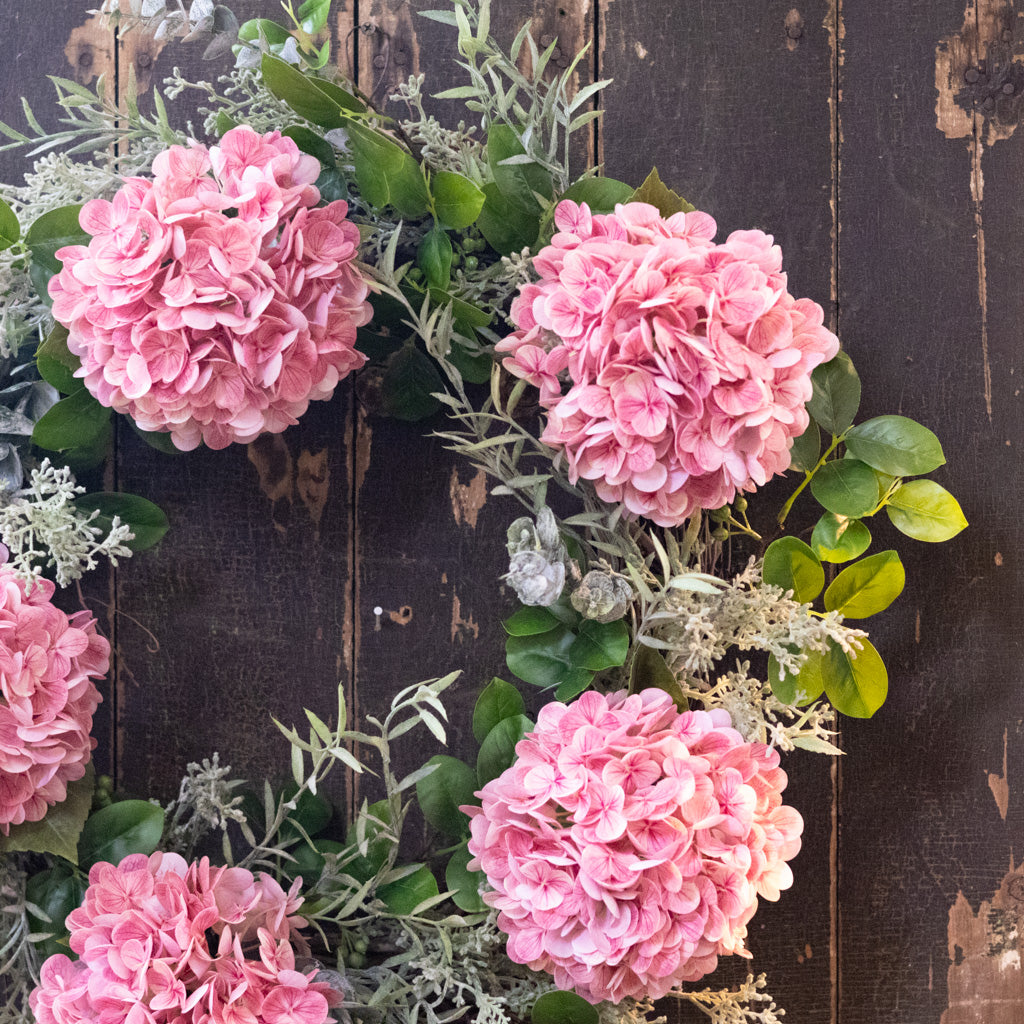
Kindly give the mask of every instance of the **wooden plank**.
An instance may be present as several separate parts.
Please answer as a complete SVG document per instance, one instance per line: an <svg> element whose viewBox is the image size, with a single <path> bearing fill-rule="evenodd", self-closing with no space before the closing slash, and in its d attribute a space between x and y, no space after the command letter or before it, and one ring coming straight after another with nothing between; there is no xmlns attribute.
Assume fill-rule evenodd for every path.
<svg viewBox="0 0 1024 1024"><path fill-rule="evenodd" d="M55 92L46 75L57 75L74 79L85 85L94 86L97 75L106 74L112 91L114 76L114 32L104 30L86 12L91 3L70 4L57 0L31 5L15 5L3 13L2 22L5 35L5 57L0 74L0 120L22 131L27 129L22 108L22 97L26 97L44 128L55 128L59 111L54 102ZM80 593L105 635L117 643L111 571L104 565L84 579ZM97 741L94 759L98 773L109 773L113 763L114 711L113 688L108 680L98 684L104 699L93 720L93 734ZM20 185L35 160L26 156L29 146L0 153L0 181ZM82 608L78 589L74 587L58 594L56 600L68 613ZM81 476L81 481L95 490L103 489L103 471Z"/></svg>
<svg viewBox="0 0 1024 1024"><path fill-rule="evenodd" d="M1020 455L1020 169L1023 152L1019 104L994 75L1020 73L1020 28L1011 3L946 1L925 5L904 0L888 5L885 32L865 5L845 5L845 49L841 75L840 306L842 332L871 396L868 412L899 411L935 428L951 463L935 476L958 496L973 527L947 545L905 547L909 593L878 635L890 667L891 697L872 722L846 729L840 846L843 962L841 1012L843 1024L875 1024L879 1021L1008 1024L1024 1016L1018 932L1008 927L1019 918L1021 812L1019 781L1024 763L1018 662L1021 528L1015 500L1023 485Z"/></svg>
<svg viewBox="0 0 1024 1024"><path fill-rule="evenodd" d="M298 426L250 445L169 458L146 449L125 424L119 431L117 486L154 499L168 512L173 528L158 550L138 557L117 573L118 606L125 613L119 639L124 656L119 675L119 779L132 791L168 798L187 763L217 750L244 778L286 781L287 745L272 734L271 714L285 723L304 724L303 707L312 707L326 719L334 717L337 685L350 674L351 614L351 381L344 381L330 403L314 402ZM213 79L227 67L226 61L201 63L196 48L176 43L163 53L143 35L127 36L122 53L137 69L146 54L155 77L176 63L190 76ZM281 14L274 0L257 0L234 7L240 18ZM187 94L171 108L180 120L194 116L194 98ZM345 777L338 772L331 793L344 802ZM345 5L338 6L334 30L344 36ZM156 634L160 649L154 653L147 633L131 624L134 620Z"/></svg>
<svg viewBox="0 0 1024 1024"><path fill-rule="evenodd" d="M600 35L597 75L616 80L603 94L606 113L600 132L601 152L608 175L638 183L655 164L664 180L719 221L719 238L738 228L759 227L773 234L782 247L793 293L809 296L830 309L833 217L830 205L833 175L831 134L832 38L829 7L823 0L801 5L798 13L783 5L734 2L680 6L664 0L604 0L599 7ZM775 905L762 902L748 935L754 961L725 962L707 983L726 982L750 970L768 972L770 990L791 1020L809 1024L833 1021L832 892L833 787L827 758L788 754L783 763L791 779L786 798L805 816L804 848L793 865L797 883ZM699 1012L678 1008L676 1020L699 1020ZM776 490L779 505L791 485Z"/></svg>

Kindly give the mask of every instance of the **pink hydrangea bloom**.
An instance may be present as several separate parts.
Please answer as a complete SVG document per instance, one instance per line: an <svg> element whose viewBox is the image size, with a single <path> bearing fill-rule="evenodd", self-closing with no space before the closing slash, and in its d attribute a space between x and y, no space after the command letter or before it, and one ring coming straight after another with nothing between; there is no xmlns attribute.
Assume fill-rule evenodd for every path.
<svg viewBox="0 0 1024 1024"><path fill-rule="evenodd" d="M295 913L302 901L297 897L298 881L286 894L272 877L238 868L211 867L206 857L189 865L177 854L156 853L151 856L131 855L116 865L101 863L93 865L83 905L69 914L70 946L80 959L72 961L61 953L50 957L42 967L39 986L30 995L30 1006L39 1024L76 1024L87 1021L102 1024L323 1024L339 996L328 984L315 981L316 971L296 971L296 952L308 952L297 930L305 921Z"/></svg>
<svg viewBox="0 0 1024 1024"><path fill-rule="evenodd" d="M500 912L498 924L507 934L510 959L553 974L559 988L573 988L590 1002L647 996L659 998L679 982L696 980L715 968L718 954L746 954L742 943L759 895L774 901L793 881L787 862L799 851L803 821L780 797L787 781L775 749L742 740L724 710L679 713L666 693L650 688L636 695L587 693L570 706L555 702L543 707L535 730L517 744L515 764L481 790L482 807L463 807L471 817L470 867L484 871L493 890L483 898Z"/></svg>
<svg viewBox="0 0 1024 1024"><path fill-rule="evenodd" d="M96 742L90 736L93 716L102 697L92 681L107 675L110 645L97 631L95 621L86 610L69 616L51 603L55 585L44 578L34 581L30 592L9 566L0 566L0 831L8 835L10 826L42 819L49 806L66 799L68 783L82 778Z"/></svg>
<svg viewBox="0 0 1024 1024"><path fill-rule="evenodd" d="M366 361L354 348L356 329L371 318L367 283L352 265L359 242L358 228L346 219L347 205L339 200L317 209L319 162L277 131L262 136L245 126L227 131L218 146L174 146L153 160L154 180L129 177L111 201L95 200L83 206L79 222L92 237L88 246L62 247L63 270L50 284L54 316L69 327L69 348L83 363L78 375L101 403L131 416L144 430L169 432L177 448L190 451L204 441L211 449L252 440L263 432L281 432L306 410L310 400L330 398L337 381Z"/></svg>
<svg viewBox="0 0 1024 1024"><path fill-rule="evenodd" d="M770 236L755 230L733 232L723 244L712 243L717 225L705 212L678 213L664 220L654 207L640 202L617 205L614 215L592 216L587 206L565 201L555 211L556 234L533 262L541 280L523 287L510 310L518 330L499 344L506 370L535 384L549 416L542 440L566 453L571 480L592 479L601 498L664 526L678 525L698 508L717 508L789 467L791 440L806 429L811 370L837 353L839 340L823 326L823 310L811 300L791 297L781 265L781 251Z"/></svg>

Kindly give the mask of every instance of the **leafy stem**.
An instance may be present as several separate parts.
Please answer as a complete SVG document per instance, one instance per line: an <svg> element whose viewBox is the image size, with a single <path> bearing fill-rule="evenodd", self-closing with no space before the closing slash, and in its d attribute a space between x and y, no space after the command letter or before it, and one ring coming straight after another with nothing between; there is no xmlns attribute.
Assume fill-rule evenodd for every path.
<svg viewBox="0 0 1024 1024"><path fill-rule="evenodd" d="M832 435L832 442L816 463L810 470L805 472L804 478L780 510L777 520L779 527L783 526L796 500L818 472L845 439L846 433L839 435Z"/></svg>

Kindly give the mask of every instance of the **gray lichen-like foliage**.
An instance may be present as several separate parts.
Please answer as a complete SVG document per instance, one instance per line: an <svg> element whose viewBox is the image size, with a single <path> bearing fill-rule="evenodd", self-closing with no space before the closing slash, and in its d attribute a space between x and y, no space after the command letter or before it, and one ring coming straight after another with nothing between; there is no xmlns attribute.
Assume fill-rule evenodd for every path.
<svg viewBox="0 0 1024 1024"><path fill-rule="evenodd" d="M566 581L567 550L561 539L553 512L546 506L542 506L535 520L528 516L518 518L509 526L507 534L507 549L510 557L509 572L502 577L514 590L522 604L530 606L549 606L558 600Z"/></svg>
<svg viewBox="0 0 1024 1024"><path fill-rule="evenodd" d="M604 570L591 570L583 578L570 597L571 605L584 617L602 623L607 623L623 618L627 612L633 600L633 591L627 580L620 576Z"/></svg>
<svg viewBox="0 0 1024 1024"><path fill-rule="evenodd" d="M119 558L130 557L132 553L127 544L135 535L115 515L108 531L96 525L98 511L84 512L75 505L75 498L85 492L67 467L56 468L45 458L39 467L31 471L28 486L9 496L0 496L0 539L9 551L9 563L18 574L30 583L42 574L44 569L52 568L58 584L63 587L97 566L97 558L105 555L115 567Z"/></svg>
<svg viewBox="0 0 1024 1024"><path fill-rule="evenodd" d="M191 858L198 842L209 833L216 831L225 832L231 822L242 824L247 820L241 806L244 797L235 794L235 790L244 784L243 780L230 779L231 766L221 766L218 753L214 753L211 758L204 758L201 763L189 763L180 784L178 796L167 806L163 848L180 853L187 858Z"/></svg>

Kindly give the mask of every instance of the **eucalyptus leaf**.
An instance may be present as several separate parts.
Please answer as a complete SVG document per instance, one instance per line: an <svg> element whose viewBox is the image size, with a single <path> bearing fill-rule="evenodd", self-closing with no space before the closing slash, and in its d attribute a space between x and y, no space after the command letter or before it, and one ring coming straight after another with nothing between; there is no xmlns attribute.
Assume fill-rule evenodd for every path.
<svg viewBox="0 0 1024 1024"><path fill-rule="evenodd" d="M811 491L817 501L830 512L851 518L859 518L873 513L879 501L879 486L874 471L860 460L850 458L830 461L820 468L811 480Z"/></svg>
<svg viewBox="0 0 1024 1024"><path fill-rule="evenodd" d="M793 592L793 600L802 603L810 603L820 594L825 582L824 571L818 558L810 547L798 538L788 536L780 538L769 545L764 556L762 575L765 583Z"/></svg>
<svg viewBox="0 0 1024 1024"><path fill-rule="evenodd" d="M783 677L780 665L774 655L769 655L768 674L772 692L782 703L793 706L808 704L819 697L824 691L825 681L823 673L823 666L826 654L816 651L807 651L805 660L798 674L788 672Z"/></svg>
<svg viewBox="0 0 1024 1024"><path fill-rule="evenodd" d="M555 700L560 702L567 703L573 700L590 687L594 678L594 671L574 665L562 679L555 691Z"/></svg>
<svg viewBox="0 0 1024 1024"><path fill-rule="evenodd" d="M504 719L524 714L525 710L525 701L517 688L503 679L494 677L481 693L475 704L472 719L472 731L477 742L482 743L492 728Z"/></svg>
<svg viewBox="0 0 1024 1024"><path fill-rule="evenodd" d="M82 366L79 357L70 352L67 344L69 333L66 327L56 323L47 336L39 345L36 352L36 363L41 377L63 394L70 394L83 388L83 383L73 375Z"/></svg>
<svg viewBox="0 0 1024 1024"><path fill-rule="evenodd" d="M969 525L957 500L945 489L931 480L914 480L900 486L893 495L886 506L886 511L894 526L906 535L918 540L935 543L949 540Z"/></svg>
<svg viewBox="0 0 1024 1024"><path fill-rule="evenodd" d="M540 208L535 193L548 197L553 196L553 187L549 172L538 164L531 161L516 131L508 124L492 123L488 130L487 143L487 158L494 181L501 193L515 206L532 213L539 212Z"/></svg>
<svg viewBox="0 0 1024 1024"><path fill-rule="evenodd" d="M850 427L859 407L861 395L861 382L850 358L844 351L839 351L832 360L815 368L811 376L812 396L807 405L808 412L822 428L833 435L839 436Z"/></svg>
<svg viewBox="0 0 1024 1024"><path fill-rule="evenodd" d="M430 758L427 764L436 766L430 774L418 781L416 785L417 801L427 821L445 835L457 838L469 834L469 819L459 808L463 805L478 804L475 794L477 786L476 772L466 763L454 757L439 754Z"/></svg>
<svg viewBox="0 0 1024 1024"><path fill-rule="evenodd" d="M45 921L29 909L28 916L33 925L33 931L39 933L50 933L50 938L42 942L34 942L37 953L46 957L62 953L66 955L69 948L69 931L66 925L66 917L82 904L89 881L70 864L57 862L52 867L34 874L27 880L25 891L26 901L41 910L49 920Z"/></svg>
<svg viewBox="0 0 1024 1024"><path fill-rule="evenodd" d="M884 610L899 596L905 586L905 571L896 550L887 550L864 558L847 567L831 583L825 593L824 602L827 611L837 611L846 618L857 619L869 617Z"/></svg>
<svg viewBox="0 0 1024 1024"><path fill-rule="evenodd" d="M879 471L894 476L914 476L931 472L945 463L942 447L936 435L929 429L909 418L897 415L885 415L868 420L850 429L845 441L849 453Z"/></svg>

